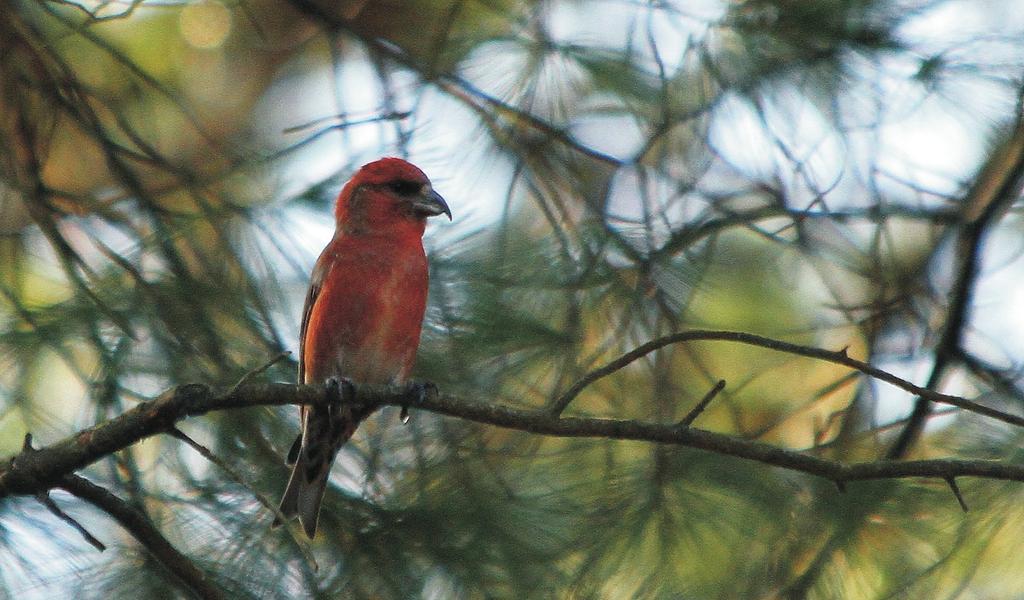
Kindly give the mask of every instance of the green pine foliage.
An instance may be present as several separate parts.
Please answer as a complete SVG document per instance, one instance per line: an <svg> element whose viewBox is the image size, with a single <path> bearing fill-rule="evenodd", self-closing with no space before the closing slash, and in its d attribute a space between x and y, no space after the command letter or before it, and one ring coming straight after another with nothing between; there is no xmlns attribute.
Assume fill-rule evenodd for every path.
<svg viewBox="0 0 1024 600"><path fill-rule="evenodd" d="M37 446L51 444L185 382L227 386L297 344L300 310L312 263L333 228L333 198L358 165L382 155L405 155L425 169L452 206L456 222L430 225L431 289L416 375L463 399L534 409L550 408L582 376L649 340L689 328L738 330L849 353L920 384L937 375L944 390L1012 413L1021 407L1018 291L1005 292L1020 264L1017 198L1021 165L1005 157L1018 138L1022 27L1014 2L774 0L684 2L255 0L172 3L10 0L0 21L0 455L14 456L30 432ZM1022 483L958 479L968 513L941 479L832 483L775 467L677 446L539 435L495 428L414 410L407 425L392 408L372 416L338 457L314 543L294 528L269 528L288 473L283 458L299 428L293 406L207 414L181 423L182 430L220 459L218 466L170 434L151 438L81 471L135 508L231 598L1019 598ZM585 388L564 414L669 423L681 420L721 378L728 382L694 426L846 462L881 460L901 428L912 398L833 364L752 347L708 341L668 346ZM108 547L101 554L33 497L0 498L0 597L183 598L190 592L141 544L103 512L59 490L51 499ZM1022 431L946 407L938 409L910 456L1021 460ZM983 253L972 263L960 263L958 241L974 212L1002 203L1002 213L986 221ZM294 382L294 354L258 377ZM963 280L972 289L965 317L955 317L954 289ZM985 188L1002 198L979 206Z"/></svg>

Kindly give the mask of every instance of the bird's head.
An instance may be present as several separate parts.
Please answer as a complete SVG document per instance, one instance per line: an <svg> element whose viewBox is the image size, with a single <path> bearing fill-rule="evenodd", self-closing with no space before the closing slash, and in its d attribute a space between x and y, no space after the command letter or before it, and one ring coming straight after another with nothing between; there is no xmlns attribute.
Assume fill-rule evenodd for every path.
<svg viewBox="0 0 1024 600"><path fill-rule="evenodd" d="M383 158L362 166L343 188L338 199L335 214L339 231L352 235L389 232L398 234L411 233L422 235L427 217L445 214L451 220L451 212L446 202L433 188L428 178L419 168L404 160L397 158Z"/></svg>

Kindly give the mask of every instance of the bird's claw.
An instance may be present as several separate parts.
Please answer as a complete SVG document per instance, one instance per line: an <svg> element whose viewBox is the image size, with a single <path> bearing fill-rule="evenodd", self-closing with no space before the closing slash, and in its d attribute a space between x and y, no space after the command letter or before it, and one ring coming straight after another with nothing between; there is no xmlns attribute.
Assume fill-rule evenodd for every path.
<svg viewBox="0 0 1024 600"><path fill-rule="evenodd" d="M326 389L325 396L328 403L332 405L339 405L348 402L354 401L356 394L356 388L354 383L349 378L343 377L330 377L325 382Z"/></svg>
<svg viewBox="0 0 1024 600"><path fill-rule="evenodd" d="M356 386L350 379L343 377L330 377L325 382L325 393L327 404L327 413L329 417L331 436L336 438L352 422L353 406L356 396Z"/></svg>
<svg viewBox="0 0 1024 600"><path fill-rule="evenodd" d="M416 404L420 405L425 404L430 397L437 395L438 391L437 385L430 381L414 382L413 385L413 394L416 400Z"/></svg>
<svg viewBox="0 0 1024 600"><path fill-rule="evenodd" d="M408 396L414 399L413 405L423 405L431 395L436 395L438 392L437 386L433 383L428 381L422 382L414 382L410 384L410 392ZM400 419L403 424L408 423L410 419L409 414L409 404L401 405Z"/></svg>

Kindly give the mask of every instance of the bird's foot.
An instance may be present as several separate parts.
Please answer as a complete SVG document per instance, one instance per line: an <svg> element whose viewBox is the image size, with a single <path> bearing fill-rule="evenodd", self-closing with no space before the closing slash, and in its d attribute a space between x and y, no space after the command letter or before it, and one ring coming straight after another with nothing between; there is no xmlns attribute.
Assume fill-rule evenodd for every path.
<svg viewBox="0 0 1024 600"><path fill-rule="evenodd" d="M431 396L435 396L439 393L438 388L433 382L427 381L420 381L412 384L414 397L416 398L416 403L420 405L424 404Z"/></svg>
<svg viewBox="0 0 1024 600"><path fill-rule="evenodd" d="M437 386L432 382L427 381L419 382L410 383L410 388L409 397L413 399L413 405L421 405L425 403L431 395L436 396L438 392ZM403 424L408 423L410 419L409 412L409 405L404 403L401 407L400 419Z"/></svg>
<svg viewBox="0 0 1024 600"><path fill-rule="evenodd" d="M356 387L351 379L344 377L330 377L325 382L325 398L328 404L332 406L339 406L345 403L350 403L354 401L356 396Z"/></svg>
<svg viewBox="0 0 1024 600"><path fill-rule="evenodd" d="M356 386L350 379L343 377L330 377L325 382L325 399L327 403L327 409L331 425L332 437L336 437L353 422L353 406L356 396Z"/></svg>

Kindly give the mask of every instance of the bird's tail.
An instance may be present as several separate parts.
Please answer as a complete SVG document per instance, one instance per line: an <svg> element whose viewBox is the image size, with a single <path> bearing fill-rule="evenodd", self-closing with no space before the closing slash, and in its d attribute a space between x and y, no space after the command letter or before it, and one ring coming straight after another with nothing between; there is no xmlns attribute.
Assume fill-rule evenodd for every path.
<svg viewBox="0 0 1024 600"><path fill-rule="evenodd" d="M297 515L308 537L312 539L316 531L320 508L325 492L330 468L330 464L322 475L317 473L310 479L306 476L311 465L300 455L294 466L281 502L279 509L282 515L287 518ZM275 525L281 524L275 520Z"/></svg>
<svg viewBox="0 0 1024 600"><path fill-rule="evenodd" d="M307 536L312 539L316 532L319 513L333 462L340 448L353 434L360 419L349 410L336 411L325 407L312 407L306 418L302 433L289 453L289 461L294 460L293 468L279 508L282 515L287 518L297 515ZM274 525L280 525L279 521L275 520Z"/></svg>

